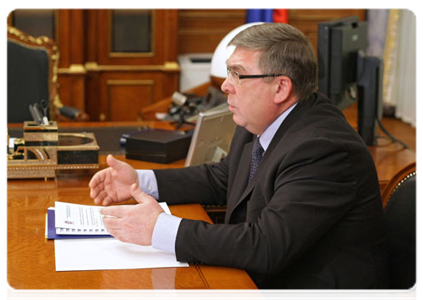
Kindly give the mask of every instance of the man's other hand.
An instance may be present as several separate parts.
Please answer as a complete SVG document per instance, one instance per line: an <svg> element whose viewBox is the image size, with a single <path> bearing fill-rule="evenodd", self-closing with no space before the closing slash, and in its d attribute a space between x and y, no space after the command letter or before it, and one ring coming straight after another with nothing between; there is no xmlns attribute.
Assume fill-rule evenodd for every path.
<svg viewBox="0 0 423 300"><path fill-rule="evenodd" d="M132 184L136 183L137 187L139 183L138 174L129 164L116 159L111 155L107 155L107 163L110 167L96 173L91 180L89 184L91 198L93 198L95 204L101 204L105 206L127 200L131 197L130 189Z"/></svg>
<svg viewBox="0 0 423 300"><path fill-rule="evenodd" d="M102 208L101 212L104 216L103 221L109 233L113 236L121 241L146 246L152 245L152 234L157 220L160 213L164 212L159 203L152 197L148 195L139 188L137 184L133 184L130 189L130 193L139 204L135 205L131 205L111 206Z"/></svg>

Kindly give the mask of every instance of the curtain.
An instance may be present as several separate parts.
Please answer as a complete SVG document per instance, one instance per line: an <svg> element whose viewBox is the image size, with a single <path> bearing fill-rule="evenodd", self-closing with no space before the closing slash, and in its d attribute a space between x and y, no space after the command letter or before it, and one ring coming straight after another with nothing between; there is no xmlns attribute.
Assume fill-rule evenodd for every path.
<svg viewBox="0 0 423 300"><path fill-rule="evenodd" d="M372 56L383 57L384 66L383 79L383 96L384 112L388 115L393 116L395 111L395 116L405 122L410 124L414 127L420 127L420 34L419 30L420 24L420 9L416 8L369 8L367 12L368 30L368 42L367 55Z"/></svg>
<svg viewBox="0 0 423 300"><path fill-rule="evenodd" d="M411 124L411 126L420 128L420 8L403 8L401 11L399 25L399 34L398 53L397 57L398 61L398 66L396 69L396 76L398 87L394 96L397 100L397 104L395 113L396 117L401 119L405 122Z"/></svg>
<svg viewBox="0 0 423 300"><path fill-rule="evenodd" d="M369 56L383 57L384 52L387 32L388 22L390 13L390 9L372 9L367 11L368 33L368 47L366 53Z"/></svg>
<svg viewBox="0 0 423 300"><path fill-rule="evenodd" d="M384 62L385 66L384 73L384 82L383 86L384 92L383 99L385 105L395 106L395 116L407 123L415 127L416 125L416 17L412 11L404 9L405 10L390 10L387 31L384 54Z"/></svg>

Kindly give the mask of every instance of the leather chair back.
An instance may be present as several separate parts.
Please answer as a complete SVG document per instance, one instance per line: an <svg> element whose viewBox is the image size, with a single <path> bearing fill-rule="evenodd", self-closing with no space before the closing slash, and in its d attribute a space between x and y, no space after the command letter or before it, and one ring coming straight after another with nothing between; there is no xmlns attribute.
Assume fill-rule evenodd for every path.
<svg viewBox="0 0 423 300"><path fill-rule="evenodd" d="M399 171L388 183L382 192L382 198L385 216L385 223L387 239L388 255L388 262L390 285L390 293L380 293L350 296L336 299L339 300L416 300L420 299L420 161L416 161Z"/></svg>
<svg viewBox="0 0 423 300"><path fill-rule="evenodd" d="M388 245L388 263L390 279L390 289L408 289L413 287L416 282L416 167L415 163L400 171L391 181L384 190L382 194L384 205L385 221Z"/></svg>
<svg viewBox="0 0 423 300"><path fill-rule="evenodd" d="M8 123L19 123L32 120L29 108L29 104L39 103L43 99L49 102L49 107L53 107L54 99L56 95L57 83L57 74L58 52L57 48L52 40L46 37L41 37L35 38L24 33L13 27L8 26L7 47L7 103ZM49 119L54 119L54 109L50 109L49 114Z"/></svg>

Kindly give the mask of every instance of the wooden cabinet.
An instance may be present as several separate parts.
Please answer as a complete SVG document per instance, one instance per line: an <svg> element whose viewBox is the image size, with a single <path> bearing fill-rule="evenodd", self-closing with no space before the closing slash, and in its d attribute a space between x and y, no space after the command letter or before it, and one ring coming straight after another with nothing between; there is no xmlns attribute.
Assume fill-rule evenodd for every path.
<svg viewBox="0 0 423 300"><path fill-rule="evenodd" d="M176 42L177 10L90 10L86 12L87 24L87 40L85 68L86 72L87 103L86 108L94 120L118 121L137 120L141 109L171 95L178 88L180 68L176 62L177 58Z"/></svg>
<svg viewBox="0 0 423 300"><path fill-rule="evenodd" d="M37 10L33 11L19 10L12 12L8 20L10 24L19 23L19 20L26 20L30 23L29 17L36 19L33 15L49 20L51 25L48 31L38 27L39 35L48 32L55 40L59 48L60 54L58 76L60 98L63 103L85 111L93 121L133 121L138 119L139 111L144 107L171 95L178 87L180 70L177 61L177 29L178 25L177 10L128 10L120 9L116 10L96 9L91 10L81 9L61 9L57 10Z"/></svg>

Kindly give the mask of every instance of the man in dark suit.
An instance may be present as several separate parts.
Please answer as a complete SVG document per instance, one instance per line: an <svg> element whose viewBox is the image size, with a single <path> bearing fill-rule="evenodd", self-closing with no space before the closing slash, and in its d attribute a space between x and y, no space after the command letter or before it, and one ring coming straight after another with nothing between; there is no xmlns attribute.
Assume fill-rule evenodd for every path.
<svg viewBox="0 0 423 300"><path fill-rule="evenodd" d="M228 95L228 103L235 122L239 125L234 136L229 154L220 163L180 169L136 171L128 165L109 156L107 160L111 167L97 173L90 182L91 194L96 204L108 205L133 197L140 203L135 206L102 208L102 212L117 218L105 218L104 222L110 233L122 241L145 245L175 253L178 260L246 269L259 288L326 289L386 288L386 258L382 220L382 205L374 162L365 144L339 111L323 95L316 93L317 63L311 44L301 32L287 24L269 23L248 28L237 35L230 43L237 47L227 62L228 76L221 88ZM212 225L204 222L177 218L164 213L154 198L171 204L194 203L227 205L225 223Z"/></svg>

